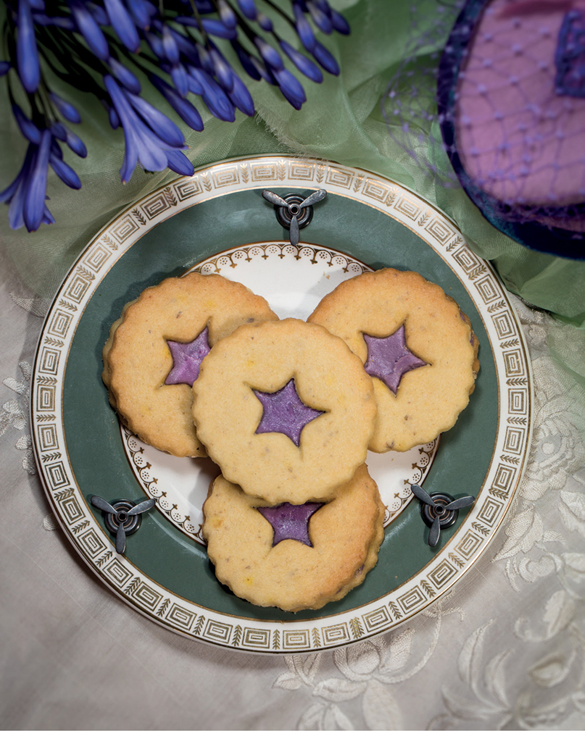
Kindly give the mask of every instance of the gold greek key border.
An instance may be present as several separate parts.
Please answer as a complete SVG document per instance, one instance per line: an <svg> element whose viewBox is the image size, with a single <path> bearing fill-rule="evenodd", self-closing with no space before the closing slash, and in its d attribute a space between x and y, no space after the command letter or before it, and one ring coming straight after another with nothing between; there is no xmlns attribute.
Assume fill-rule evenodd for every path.
<svg viewBox="0 0 585 731"><path fill-rule="evenodd" d="M315 160L265 157L225 162L199 170L190 178L181 178L138 201L100 231L77 260L57 294L41 334L34 366L31 408L34 455L47 496L70 541L103 581L136 609L171 630L215 644L256 652L305 652L343 645L388 630L412 617L449 589L479 556L500 525L521 478L529 450L532 410L530 364L521 329L503 288L491 269L467 247L461 234L445 216L410 191L379 176L360 170ZM462 280L483 318L492 344L501 396L498 438L487 481L474 507L456 535L428 566L390 594L355 610L307 622L262 622L219 614L179 597L153 581L124 557L118 556L85 502L68 462L62 419L62 383L69 348L77 325L88 303L110 267L150 228L185 208L237 190L269 187L325 187L329 193L349 197L381 210L414 231L446 261ZM299 246L298 256L315 256L314 248Z"/></svg>

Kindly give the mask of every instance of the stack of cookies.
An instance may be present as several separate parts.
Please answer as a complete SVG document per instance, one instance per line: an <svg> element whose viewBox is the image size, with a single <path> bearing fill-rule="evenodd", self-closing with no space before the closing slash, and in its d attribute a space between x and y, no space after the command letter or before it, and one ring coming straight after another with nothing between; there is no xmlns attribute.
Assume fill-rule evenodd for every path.
<svg viewBox="0 0 585 731"><path fill-rule="evenodd" d="M203 535L218 579L240 597L260 606L276 606L288 611L319 608L330 601L340 599L361 582L375 564L383 536L384 505L365 465L367 451L405 450L430 441L453 425L468 401L478 369L477 342L468 321L454 301L416 273L385 269L348 280L322 300L307 322L294 319L279 320L265 301L242 286L216 275L190 274L145 290L112 327L104 352L104 376L111 402L125 424L144 441L177 456L210 456L222 472L211 485L204 509Z"/></svg>

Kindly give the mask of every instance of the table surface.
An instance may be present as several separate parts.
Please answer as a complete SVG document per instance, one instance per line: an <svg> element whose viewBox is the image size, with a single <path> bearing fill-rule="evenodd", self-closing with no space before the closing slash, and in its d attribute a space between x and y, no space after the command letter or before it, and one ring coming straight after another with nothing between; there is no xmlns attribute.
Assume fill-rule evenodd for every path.
<svg viewBox="0 0 585 731"><path fill-rule="evenodd" d="M90 151L86 162L73 161L83 181L83 190L73 194L51 178L48 190L57 224L32 235L8 230L4 205L0 225L0 453L3 467L0 503L0 728L211 728L323 728L585 728L585 392L568 368L558 367L559 346L576 374L582 371L584 333L513 297L530 351L535 393L533 442L527 470L505 522L488 550L451 592L403 627L344 649L294 656L260 656L216 647L176 635L152 623L119 600L87 569L53 519L36 472L31 448L29 414L30 380L37 340L53 293L83 244L123 206L160 185L165 178L137 171L129 186L119 185L123 135L103 137L86 94L79 105L87 125L79 130ZM258 117L229 126L206 119L206 132L189 134L190 156L198 166L234 155L289 152L326 158L376 171L413 188L445 209L475 243L475 252L495 262L514 289L532 302L572 318L583 312L582 265L530 253L491 229L459 192L426 185L412 161L392 142L380 110L380 99L417 29L409 20L410 0L335 0L352 24L352 35L334 47L343 67L339 79L326 79L322 87L307 86L308 103L300 114L279 101L267 85L253 86ZM4 84L0 89L0 132L4 141L0 190L12 180L21 163L25 145L10 117Z"/></svg>
<svg viewBox="0 0 585 731"><path fill-rule="evenodd" d="M506 522L485 554L450 594L398 630L343 649L298 656L258 656L211 646L174 635L141 616L111 594L83 565L51 515L36 472L30 444L29 409L30 378L37 338L50 302L29 292L5 256L0 276L2 410L0 420L3 487L0 496L0 586L1 683L0 724L2 728L409 728L582 727L585 719L584 668L585 653L583 583L585 575L585 447L581 438L583 414L576 411L577 387L553 362L546 342L553 332L570 338L571 328L513 298L531 353L535 393L534 437L528 469Z"/></svg>

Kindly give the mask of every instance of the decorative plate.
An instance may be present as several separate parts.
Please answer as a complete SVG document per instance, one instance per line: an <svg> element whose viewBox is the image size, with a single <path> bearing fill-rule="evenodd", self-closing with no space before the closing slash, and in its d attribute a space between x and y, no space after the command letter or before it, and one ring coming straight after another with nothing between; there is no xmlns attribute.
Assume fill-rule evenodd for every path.
<svg viewBox="0 0 585 731"><path fill-rule="evenodd" d="M41 336L34 366L32 412L34 450L39 471L52 508L76 550L115 594L164 627L217 645L265 653L292 653L337 647L386 631L408 620L446 592L486 550L509 507L528 457L531 421L531 394L529 361L521 330L503 287L489 265L477 258L450 220L412 192L375 174L316 160L269 156L233 160L208 167L156 191L121 213L90 242L65 279L48 314ZM101 380L102 348L124 305L149 286L194 269L240 281L265 297L279 316L307 317L322 296L344 279L383 266L415 270L443 287L469 317L480 344L481 370L469 406L441 439L402 454L369 455L368 464L386 504L386 534L376 566L348 596L319 610L290 614L274 608L258 608L234 596L216 580L200 536L201 506L215 468L209 461L173 458L143 444L119 424ZM460 510L456 525L442 532L437 547L430 548L418 501L412 499L411 484L424 482L425 491L476 496L472 509ZM154 497L157 507L143 514L141 529L128 537L125 555L118 554L101 512L89 502L92 495L134 501ZM271 205L262 196L263 189L305 197L318 188L327 190L327 198L315 205L311 225L301 230L301 243L292 247Z"/></svg>

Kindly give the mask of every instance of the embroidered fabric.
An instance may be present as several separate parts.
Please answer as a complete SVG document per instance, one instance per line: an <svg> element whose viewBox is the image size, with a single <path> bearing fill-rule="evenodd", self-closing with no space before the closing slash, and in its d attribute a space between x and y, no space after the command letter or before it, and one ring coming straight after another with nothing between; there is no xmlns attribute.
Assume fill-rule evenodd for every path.
<svg viewBox="0 0 585 731"><path fill-rule="evenodd" d="M441 53L462 5L461 0L335 0L334 5L349 21L353 32L347 37L321 37L339 61L340 77L326 76L322 85L306 84L307 101L300 114L291 108L268 83L249 81L258 109L254 119L240 115L232 125L204 115L205 133L191 131L177 118L190 149L185 152L196 166L243 155L291 153L295 155L322 158L376 172L414 190L451 217L464 233L475 253L493 262L509 289L536 306L547 309L579 325L585 320L584 263L534 252L508 238L484 218L459 185L443 147L436 106L436 76ZM51 297L83 245L122 209L152 192L176 175L147 173L137 169L128 185L120 184L118 171L123 157L123 135L120 129L113 137L107 115L92 95L82 95L74 100L84 121L78 132L88 146L88 156L79 169L83 188L73 192L51 173L47 191L57 223L29 236L25 230L11 231L3 218L2 244L27 286L44 297ZM27 143L13 122L5 83L0 85L0 127L5 142L0 169L1 187L7 186L19 170ZM66 83L56 82L55 91L67 99L69 92ZM156 103L156 92L148 100Z"/></svg>
<svg viewBox="0 0 585 731"><path fill-rule="evenodd" d="M162 630L120 602L76 560L47 507L30 459L28 413L30 367L44 308L6 268L0 276L0 318L3 345L0 448L4 480L0 503L1 592L2 681L12 685L0 709L0 725L11 728L66 727L235 728L349 729L354 728L583 728L585 717L585 391L577 372L583 360L576 329L515 301L531 353L535 393L534 437L527 471L509 517L489 551L451 593L396 631L331 652L271 657L249 655L194 642ZM118 695L120 687L141 703L111 704L95 700ZM120 656L120 637L126 647L123 662L112 662Z"/></svg>
<svg viewBox="0 0 585 731"><path fill-rule="evenodd" d="M582 331L515 300L531 351L535 396L535 430L527 472L511 512L489 551L446 598L397 631L332 652L284 657L250 655L192 641L159 628L113 596L77 558L49 510L35 472L28 422L31 366L42 319L50 302L31 290L50 296L80 248L117 210L162 184L163 178L140 173L123 191L117 183L122 142L104 143L98 114L88 99L82 99L97 167L86 172L83 189L71 203L55 189L50 192L60 224L30 238L3 228L0 258L0 453L3 480L0 492L0 667L2 728L349 728L585 728L585 366ZM507 285L531 301L579 324L583 319L583 266L527 251L491 228L463 194L444 153L438 118L428 107L440 55L461 6L461 0L403 2L338 0L335 7L349 14L353 35L335 49L342 63L341 77L311 90L306 110L295 116L275 104L271 88L258 87L259 118L219 129L206 119L206 136L188 138L193 157L200 164L232 155L288 150L378 171L412 187L448 213L467 232L477 253L496 262ZM20 156L22 140L3 115L0 124L5 139L3 169L7 181ZM378 101L387 87L383 116Z"/></svg>
<svg viewBox="0 0 585 731"><path fill-rule="evenodd" d="M516 304L530 348L534 377L536 410L530 462L511 515L496 542L495 548L451 594L417 617L403 629L329 654L286 658L287 669L277 677L273 686L302 696L304 706L295 726L300 729L370 728L490 729L495 728L578 728L584 721L585 646L583 601L585 585L585 417L583 389L555 367L547 341L558 326L544 313L533 311L517 300Z"/></svg>

